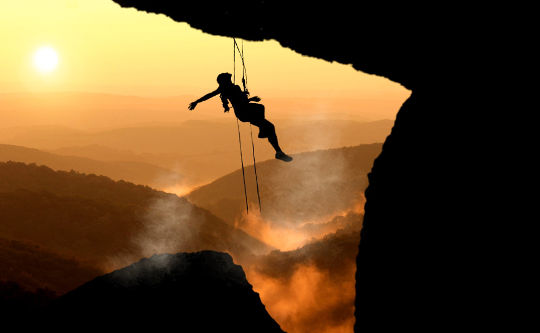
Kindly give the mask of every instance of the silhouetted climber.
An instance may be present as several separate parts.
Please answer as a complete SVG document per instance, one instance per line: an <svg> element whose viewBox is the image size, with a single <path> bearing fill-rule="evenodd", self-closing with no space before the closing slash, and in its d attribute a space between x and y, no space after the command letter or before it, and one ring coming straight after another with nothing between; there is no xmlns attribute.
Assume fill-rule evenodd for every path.
<svg viewBox="0 0 540 333"><path fill-rule="evenodd" d="M207 100L219 94L224 108L225 113L229 111L229 101L231 102L236 116L241 122L248 122L260 128L258 138L267 138L270 143L276 151L275 158L288 162L292 161L292 158L283 152L279 145L274 125L265 118L265 109L264 105L250 102L258 102L262 99L256 96L249 98L247 92L244 92L239 86L232 83L231 79L232 75L229 73L220 73L217 78L219 86L216 90L203 96L189 105L189 110L194 110L197 104Z"/></svg>

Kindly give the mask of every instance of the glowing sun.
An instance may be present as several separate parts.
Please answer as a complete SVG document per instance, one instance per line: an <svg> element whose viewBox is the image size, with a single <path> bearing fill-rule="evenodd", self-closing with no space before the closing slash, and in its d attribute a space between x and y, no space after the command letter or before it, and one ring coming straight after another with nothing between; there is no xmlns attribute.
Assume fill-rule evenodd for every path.
<svg viewBox="0 0 540 333"><path fill-rule="evenodd" d="M51 46L45 46L40 48L36 51L34 55L33 60L34 65L37 70L43 73L49 73L55 70L58 64L58 55L56 51Z"/></svg>

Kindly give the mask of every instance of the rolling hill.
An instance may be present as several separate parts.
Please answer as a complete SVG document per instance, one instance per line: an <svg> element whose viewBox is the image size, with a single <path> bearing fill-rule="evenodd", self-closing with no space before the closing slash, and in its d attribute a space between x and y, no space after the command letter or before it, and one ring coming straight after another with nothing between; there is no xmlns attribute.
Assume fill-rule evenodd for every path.
<svg viewBox="0 0 540 333"><path fill-rule="evenodd" d="M367 174L370 170L374 160L380 153L383 144L371 144L296 154L292 163L285 163L275 160L264 161L257 164L262 206L261 216L264 220L284 226L300 226L297 224L323 220L362 203L363 192L367 184ZM242 174L242 170L237 170L191 192L187 197L192 203L207 209L227 222L233 224L241 219L245 210ZM248 166L246 170L246 180L251 210L257 210L256 186L253 166Z"/></svg>
<svg viewBox="0 0 540 333"><path fill-rule="evenodd" d="M190 185L207 183L237 169L239 165L238 138L236 124L233 117L227 117L220 120L190 120L178 124L164 125L144 125L103 130L85 131L56 126L9 128L0 131L0 143L36 148L57 154L74 156L109 162L126 161L150 164L183 175L183 179ZM269 114L269 119L275 123L280 143L286 152L291 153L382 142L388 134L394 122L390 120L383 120L368 122L334 119L300 119L274 118ZM255 147L258 160L273 159L274 153L267 141L255 138ZM243 147L247 159L251 158L250 130L248 124L241 124ZM254 127L255 137L258 131Z"/></svg>
<svg viewBox="0 0 540 333"><path fill-rule="evenodd" d="M11 161L44 165L56 170L62 170L66 171L75 170L79 172L106 176L116 180L123 180L139 184L160 188L172 186L183 181L184 177L179 174L161 167L156 166L143 161L120 161L122 160L100 161L83 157L69 156L65 156L42 151L35 149L11 145L0 144L0 162Z"/></svg>
<svg viewBox="0 0 540 333"><path fill-rule="evenodd" d="M34 291L40 289L49 290L59 295L75 288L91 279L103 274L104 272L89 264L78 260L72 257L63 256L59 254L43 248L41 246L25 242L0 238L0 277L0 281L16 282L23 289L29 291Z"/></svg>
<svg viewBox="0 0 540 333"><path fill-rule="evenodd" d="M119 267L145 256L149 256L155 253L202 250L207 249L229 252L236 258L244 258L269 251L270 247L224 222L207 211L191 204L185 199L149 188L120 181L114 181L106 177L69 172L55 171L47 167L10 162L0 164L0 238L32 243L59 254L90 262L95 267L107 270Z"/></svg>

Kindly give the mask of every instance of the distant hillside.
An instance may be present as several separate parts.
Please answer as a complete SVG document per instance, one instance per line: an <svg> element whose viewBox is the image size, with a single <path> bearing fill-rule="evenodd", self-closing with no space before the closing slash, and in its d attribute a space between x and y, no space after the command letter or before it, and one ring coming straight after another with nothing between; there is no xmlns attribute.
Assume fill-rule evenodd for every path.
<svg viewBox="0 0 540 333"><path fill-rule="evenodd" d="M0 162L7 161L14 161L28 163L35 163L41 165L45 165L56 170L63 170L68 171L73 170L86 173L106 176L116 180L123 180L139 184L147 185L159 188L171 186L182 181L182 176L169 170L141 161L122 161L118 159L114 161L98 161L83 157L69 156L63 156L34 149L17 146L0 144Z"/></svg>
<svg viewBox="0 0 540 333"><path fill-rule="evenodd" d="M212 121L192 120L170 125L149 125L133 127L122 127L96 131L85 131L56 126L23 127L7 129L0 134L0 141L11 144L50 150L65 147L99 145L121 150L129 150L139 153L191 155L224 150L234 152L236 147L235 133L236 127L232 117L229 122L221 121Z"/></svg>
<svg viewBox="0 0 540 333"><path fill-rule="evenodd" d="M123 181L115 181L105 176L89 175L74 171L55 171L49 167L45 166L39 166L35 164L27 164L19 162L0 162L0 192L13 192L19 190L25 190L38 193L46 192L66 197L77 197L119 205L136 205L138 206L147 204L149 200L156 196L161 197L167 194L154 190L147 186L137 185Z"/></svg>
<svg viewBox="0 0 540 333"><path fill-rule="evenodd" d="M331 119L295 121L283 121L280 128L278 128L280 141L286 143L285 147L295 152L304 151L309 151L321 149L336 148L346 146L384 142L390 132L394 122L393 120L382 120L367 122L362 122L347 120L335 119Z"/></svg>
<svg viewBox="0 0 540 333"><path fill-rule="evenodd" d="M145 162L149 159L155 159L157 155L146 153L136 153L130 150L119 149L97 144L91 144L84 146L69 146L51 150L51 152L60 155L75 156L104 161L119 161L117 160L140 162Z"/></svg>
<svg viewBox="0 0 540 333"><path fill-rule="evenodd" d="M337 277L341 276L344 268L348 265L354 265L355 257L360 236L363 216L355 213L349 213L341 217L347 221L344 227L319 239L309 243L295 250L289 251L283 251L275 250L268 254L259 257L255 265L256 269L260 272L274 278L290 278L300 265L313 265L328 274L331 274Z"/></svg>
<svg viewBox="0 0 540 333"><path fill-rule="evenodd" d="M354 321L355 277L356 265L355 261L357 253L363 216L355 213L350 213L339 217L343 227L336 231L293 251L274 251L258 258L250 265L246 269L248 277L255 289L261 293L261 297L271 315L282 325L283 329L289 332L304 333L319 332L352 332Z"/></svg>
<svg viewBox="0 0 540 333"><path fill-rule="evenodd" d="M152 125L118 128L90 132L70 129L63 127L40 127L10 128L0 131L0 142L27 147L33 147L59 154L88 158L101 161L114 161L123 160L151 164L181 174L190 185L206 183L235 170L239 167L238 139L236 124L232 116L228 115L219 121L203 120L191 120L169 125ZM393 121L387 120L368 122L335 119L301 120L275 118L269 113L268 118L275 123L280 143L286 152L291 153L383 142L393 126ZM273 159L274 152L266 140L256 139L258 128L254 128L256 154L259 160ZM241 130L246 160L251 160L251 149L249 124L241 123Z"/></svg>
<svg viewBox="0 0 540 333"><path fill-rule="evenodd" d="M104 272L88 264L69 257L62 256L58 254L42 248L38 245L0 238L0 281L17 281L17 284L26 290L30 291L34 291L38 289L46 289L54 292L59 295L75 288L89 280L103 274Z"/></svg>
<svg viewBox="0 0 540 333"><path fill-rule="evenodd" d="M296 154L292 163L285 163L275 160L264 161L257 164L262 205L262 217L266 220L285 226L292 224L308 222L313 219L319 220L348 210L361 203L364 190L367 184L367 174L370 170L374 160L380 153L383 144L372 144ZM245 210L242 174L240 169L207 185L200 187L188 195L188 199L195 204L205 208L231 224L240 218ZM247 186L251 209L258 211L255 179L253 167L246 167Z"/></svg>
<svg viewBox="0 0 540 333"><path fill-rule="evenodd" d="M133 260L156 253L210 249L229 252L237 259L270 250L268 246L227 224L207 211L192 205L183 198L124 182L115 182L108 178L69 172L54 171L44 166L26 165L22 163L8 162L0 164L0 237L11 240L28 241L61 254L81 260L88 260L103 268L117 267Z"/></svg>
<svg viewBox="0 0 540 333"><path fill-rule="evenodd" d="M84 131L56 126L25 127L4 129L0 133L0 142L10 144L49 150L60 149L66 147L80 147L79 152L71 149L70 154L81 154L76 156L100 159L91 148L96 145L108 147L112 149L132 151L136 153L171 154L186 156L214 153L237 153L237 143L236 123L232 116L227 116L220 121L202 120L191 120L169 125L152 125L118 128L96 131ZM278 135L287 150L296 152L308 150L335 148L345 146L382 142L390 132L393 125L393 120L382 120L367 122L335 119L309 120L276 119L269 114L268 118L275 123ZM261 145L262 153L271 153L271 148L265 140L256 140L265 144ZM244 133L248 134L250 127L246 124L242 124Z"/></svg>

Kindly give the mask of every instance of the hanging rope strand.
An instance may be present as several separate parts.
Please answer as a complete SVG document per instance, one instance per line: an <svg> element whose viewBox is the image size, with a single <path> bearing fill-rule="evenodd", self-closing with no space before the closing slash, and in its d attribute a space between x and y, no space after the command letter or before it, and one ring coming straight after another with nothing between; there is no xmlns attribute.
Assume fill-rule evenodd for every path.
<svg viewBox="0 0 540 333"><path fill-rule="evenodd" d="M247 76L247 66L245 65L244 46L244 42L242 39L242 50L243 68L243 76L242 81L243 79L244 90L249 93L248 87Z"/></svg>
<svg viewBox="0 0 540 333"><path fill-rule="evenodd" d="M253 164L255 176L256 184L257 197L258 199L259 211L262 212L261 200L260 193L256 163L256 157L253 138L252 127L251 122L250 125L250 131L252 148ZM243 80L246 91L248 88L247 73L247 69L245 65L245 62L243 62ZM242 39L242 59L245 59L244 48L244 42Z"/></svg>
<svg viewBox="0 0 540 333"><path fill-rule="evenodd" d="M256 184L257 195L259 208L259 211L262 212L260 193L256 163L256 158L254 144L252 129L252 126L250 122L250 130L252 149L253 164L255 176ZM243 75L242 79L245 91L248 91L247 73L247 69L245 64L244 41L242 40L241 56L243 60Z"/></svg>
<svg viewBox="0 0 540 333"><path fill-rule="evenodd" d="M243 183L244 188L244 192L246 208L246 212L249 213L249 207L248 203L246 185L245 170L243 160L242 146L241 142L240 129L238 119L237 119L238 139L239 139L240 153L242 169Z"/></svg>
<svg viewBox="0 0 540 333"><path fill-rule="evenodd" d="M237 49L242 61L243 67L244 68L245 68L245 64L242 52L240 48L237 43L235 38L233 38L233 41L236 49Z"/></svg>
<svg viewBox="0 0 540 333"><path fill-rule="evenodd" d="M242 40L242 59L244 60L242 63L243 70L242 73L242 80L244 80L244 84L246 92L247 91L249 91L247 87L248 87L247 82L247 68L244 55L244 40Z"/></svg>
<svg viewBox="0 0 540 333"><path fill-rule="evenodd" d="M235 83L236 66L235 64L236 60L235 62L236 55L235 42L233 42L233 83Z"/></svg>
<svg viewBox="0 0 540 333"><path fill-rule="evenodd" d="M262 212L261 200L260 195L259 185L258 178L256 163L255 153L253 137L252 128L251 123L250 125L250 129L252 148L253 162L255 177L256 181L256 185L257 195L259 207L259 211Z"/></svg>
<svg viewBox="0 0 540 333"><path fill-rule="evenodd" d="M237 130L238 134L239 146L241 161L242 173L243 179L244 193L246 208L246 212L249 213L249 208L247 196L247 190L245 174L245 170L243 160L243 156L241 140L240 129L239 125L238 118L236 119L237 125ZM234 41L233 48L233 83L235 83L236 65L236 60L235 62L236 56L236 51L235 47L236 41Z"/></svg>
<svg viewBox="0 0 540 333"><path fill-rule="evenodd" d="M243 87L245 92L249 93L247 87L247 70L245 65L244 48L244 42L242 39L242 46L241 50L237 43L235 38L233 36L233 64L234 68L233 79L233 83L235 83L236 67L235 63L236 61L236 51L237 49L242 61L242 81ZM259 207L259 211L262 212L259 184L258 179L258 175L256 165L256 159L252 129L252 126L250 122L250 130L252 149L253 162L256 184L257 195ZM247 196L247 191L245 175L245 170L243 160L243 155L241 141L240 128L239 123L237 118L237 126L239 141L241 159L242 169L244 188L245 201L246 205L246 211L249 212L249 208Z"/></svg>
<svg viewBox="0 0 540 333"><path fill-rule="evenodd" d="M246 91L247 74L244 57L243 52L238 45L235 38L233 37L234 44L240 55L242 61L243 73L243 77L242 82L243 80L244 91Z"/></svg>

